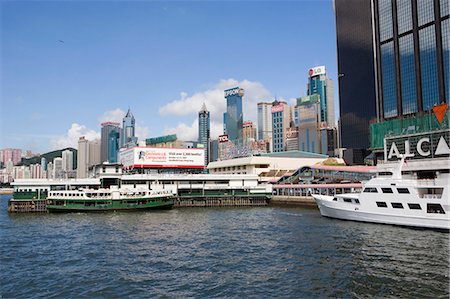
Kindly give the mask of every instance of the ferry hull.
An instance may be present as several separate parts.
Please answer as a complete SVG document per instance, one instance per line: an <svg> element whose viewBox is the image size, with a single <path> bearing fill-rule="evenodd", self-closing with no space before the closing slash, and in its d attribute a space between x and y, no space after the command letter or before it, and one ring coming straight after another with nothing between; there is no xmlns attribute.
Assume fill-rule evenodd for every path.
<svg viewBox="0 0 450 299"><path fill-rule="evenodd" d="M342 208L339 202L334 202L330 196L314 195L313 196L319 208L321 215L326 217L347 220L364 222L393 225L432 229L450 231L450 223L449 219L427 218L423 217L399 215L391 215L368 212L361 209L357 210L353 209L353 210Z"/></svg>
<svg viewBox="0 0 450 299"><path fill-rule="evenodd" d="M48 212L53 213L84 212L98 212L121 211L133 211L154 210L158 210L171 209L174 204L174 200L163 202L153 202L149 204L136 205L116 204L110 204L102 206L79 206L67 204L66 206L62 205L56 205L48 204L47 207Z"/></svg>

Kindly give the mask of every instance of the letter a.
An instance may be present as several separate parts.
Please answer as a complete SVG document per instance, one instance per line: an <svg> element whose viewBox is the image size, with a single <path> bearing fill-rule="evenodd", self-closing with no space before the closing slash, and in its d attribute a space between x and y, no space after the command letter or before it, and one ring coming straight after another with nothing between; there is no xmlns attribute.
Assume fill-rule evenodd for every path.
<svg viewBox="0 0 450 299"><path fill-rule="evenodd" d="M388 157L388 159L391 159L393 155L394 156L398 158L399 158L400 154L397 147L395 143L393 142L390 149Z"/></svg>
<svg viewBox="0 0 450 299"><path fill-rule="evenodd" d="M450 154L450 149L445 140L443 136L441 136L439 140L438 144L436 148L435 155L441 155Z"/></svg>

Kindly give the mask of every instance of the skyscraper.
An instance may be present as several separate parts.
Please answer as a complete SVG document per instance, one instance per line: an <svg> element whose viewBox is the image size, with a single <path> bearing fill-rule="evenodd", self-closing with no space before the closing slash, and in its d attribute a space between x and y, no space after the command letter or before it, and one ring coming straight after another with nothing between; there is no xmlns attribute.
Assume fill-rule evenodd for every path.
<svg viewBox="0 0 450 299"><path fill-rule="evenodd" d="M320 95L314 93L314 95L302 97L297 100L297 104L295 108L296 112L298 116L298 124L299 132L298 136L299 142L299 150L308 152L317 153L321 153L320 138L319 132L320 122L321 109L320 100Z"/></svg>
<svg viewBox="0 0 450 299"><path fill-rule="evenodd" d="M205 149L205 165L207 165L209 160L209 151L210 129L210 113L207 109L205 104L204 102L201 108L201 109L198 113L198 142L202 144L204 144L203 145Z"/></svg>
<svg viewBox="0 0 450 299"><path fill-rule="evenodd" d="M272 112L271 114L272 103L266 102L261 102L257 104L258 129L258 139L260 140L264 140L269 141L270 145L270 148L272 148Z"/></svg>
<svg viewBox="0 0 450 299"><path fill-rule="evenodd" d="M108 142L108 162L111 163L117 163L119 150L120 135L119 131L114 131L114 130L109 133Z"/></svg>
<svg viewBox="0 0 450 299"><path fill-rule="evenodd" d="M108 161L112 155L112 150L117 150L114 148L115 149L110 149L110 144L114 146L115 144L112 139L110 141L110 137L112 132L116 133L118 134L114 134L114 138L118 138L120 130L119 123L111 122L105 122L101 124L102 128L101 129L101 147L100 162L102 163ZM117 157L116 160L114 161L117 161Z"/></svg>
<svg viewBox="0 0 450 299"><path fill-rule="evenodd" d="M4 149L0 150L0 162L4 162L2 163L6 165L6 162L11 161L12 161L14 165L18 164L21 161L22 151L21 149L17 149L7 148L8 149Z"/></svg>
<svg viewBox="0 0 450 299"><path fill-rule="evenodd" d="M320 117L319 121L326 124L330 127L335 127L334 106L334 88L333 81L327 77L326 70L324 66L318 66L313 68L309 69L308 73L309 77L308 82L307 95L311 95L318 94L320 97Z"/></svg>
<svg viewBox="0 0 450 299"><path fill-rule="evenodd" d="M410 1L380 0L374 0L375 55L378 117L379 121L405 117L430 111L434 104L449 102L449 75L450 39L449 0L414 0Z"/></svg>
<svg viewBox="0 0 450 299"><path fill-rule="evenodd" d="M237 140L242 141L243 137L242 128L243 130L243 110L242 99L244 95L244 89L237 87L231 89L225 90L225 97L227 101L227 112L224 113L224 134L227 134L230 141L235 141Z"/></svg>
<svg viewBox="0 0 450 299"><path fill-rule="evenodd" d="M256 128L254 125L255 124L251 121L247 121L243 123L243 136L244 144L246 144L250 141L252 140L254 141L257 139Z"/></svg>
<svg viewBox="0 0 450 299"><path fill-rule="evenodd" d="M292 112L290 106L285 102L281 102L276 100L272 104L271 112L272 114L272 122L273 130L272 128L273 136L273 145L272 152L281 152L286 150L286 136L287 130L290 126L292 118Z"/></svg>
<svg viewBox="0 0 450 299"><path fill-rule="evenodd" d="M100 152L101 154L101 147L100 140L96 139L88 142L89 152L89 167L95 165L97 165L101 163Z"/></svg>
<svg viewBox="0 0 450 299"><path fill-rule="evenodd" d="M81 137L80 137L78 142L77 161L77 178L85 178L88 176L89 160L89 143L87 139L83 136Z"/></svg>
<svg viewBox="0 0 450 299"><path fill-rule="evenodd" d="M444 118L439 121L434 115L433 107L442 104L448 103L449 99L448 87L450 78L449 71L450 47L450 12L448 0L417 0L405 1L383 0L373 0L373 20L374 26L376 82L377 94L377 114L378 122L370 125L371 146L377 160L383 156L385 150L390 151L395 138L397 138L398 150L403 153L411 151L414 159L421 157L421 147L416 145L419 136L430 141L427 145L432 156L442 154L436 147L438 143L432 141L443 139L448 142L448 133L439 133L449 129L449 120ZM391 159L393 155L384 155L384 159ZM405 136L406 133L414 138ZM444 112L448 113L443 105Z"/></svg>
<svg viewBox="0 0 450 299"><path fill-rule="evenodd" d="M339 99L340 107L339 131L341 143L340 147L355 149L365 149L369 148L369 122L376 120L375 79L372 24L371 1L351 0L334 0L336 20L337 47L338 67Z"/></svg>
<svg viewBox="0 0 450 299"><path fill-rule="evenodd" d="M135 119L129 108L127 112L127 113L123 119L121 137L120 147L125 147L129 144L131 146L133 146L137 144L137 139L135 136Z"/></svg>
<svg viewBox="0 0 450 299"><path fill-rule="evenodd" d="M66 173L69 172L73 171L73 160L74 156L72 151L68 150L64 150L63 152L62 150L62 170L66 172Z"/></svg>
<svg viewBox="0 0 450 299"><path fill-rule="evenodd" d="M52 169L53 173L52 177L56 179L59 178L64 178L63 171L63 159L59 157L57 157L53 159ZM49 168L50 170L50 167Z"/></svg>

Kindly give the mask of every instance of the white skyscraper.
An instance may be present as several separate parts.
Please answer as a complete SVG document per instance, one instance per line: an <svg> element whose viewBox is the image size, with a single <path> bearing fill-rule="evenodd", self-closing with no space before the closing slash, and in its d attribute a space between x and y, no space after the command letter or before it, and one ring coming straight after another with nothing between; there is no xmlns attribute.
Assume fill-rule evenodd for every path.
<svg viewBox="0 0 450 299"><path fill-rule="evenodd" d="M62 170L66 172L69 172L73 170L73 152L69 150L66 150L62 152Z"/></svg>
<svg viewBox="0 0 450 299"><path fill-rule="evenodd" d="M78 142L77 163L77 178L85 178L88 176L89 158L89 141L83 136L81 137L80 137Z"/></svg>
<svg viewBox="0 0 450 299"><path fill-rule="evenodd" d="M270 149L272 149L272 140L273 136L272 131L272 113L271 111L272 107L272 103L268 102L261 102L257 104L257 113L258 121L257 125L258 129L258 139L260 140L264 140L269 141L270 145Z"/></svg>

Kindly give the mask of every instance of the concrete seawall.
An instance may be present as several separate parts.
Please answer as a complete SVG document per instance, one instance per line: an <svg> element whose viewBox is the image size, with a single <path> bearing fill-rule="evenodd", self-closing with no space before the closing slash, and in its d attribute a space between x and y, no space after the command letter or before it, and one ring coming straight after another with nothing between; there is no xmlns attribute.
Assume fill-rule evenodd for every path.
<svg viewBox="0 0 450 299"><path fill-rule="evenodd" d="M309 196L272 196L271 199L270 204L273 205L294 205L312 207L316 207L317 209L317 205L314 200L313 197Z"/></svg>

